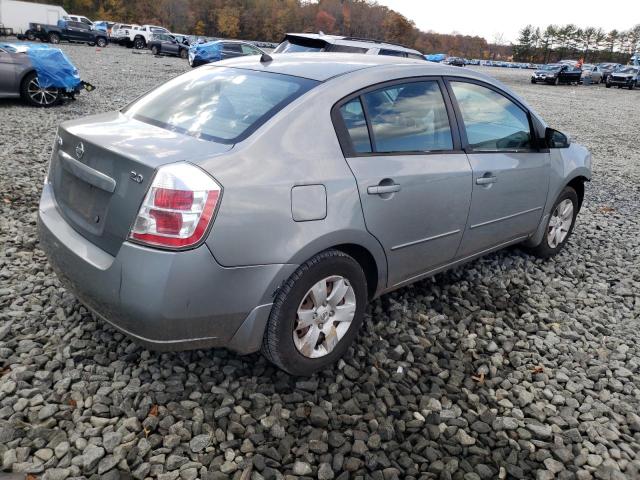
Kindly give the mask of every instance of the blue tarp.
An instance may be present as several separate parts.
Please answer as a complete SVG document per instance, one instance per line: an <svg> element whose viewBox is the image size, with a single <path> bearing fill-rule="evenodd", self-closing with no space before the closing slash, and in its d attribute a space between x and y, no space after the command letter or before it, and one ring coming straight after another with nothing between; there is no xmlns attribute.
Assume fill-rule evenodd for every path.
<svg viewBox="0 0 640 480"><path fill-rule="evenodd" d="M445 55L447 54L427 54L429 55L424 55L426 59L426 60L434 62L441 62L445 60L447 56Z"/></svg>
<svg viewBox="0 0 640 480"><path fill-rule="evenodd" d="M81 82L78 70L68 58L60 49L51 47L47 45L27 43L21 44L10 44L0 44L4 48L12 52L22 52L27 54L37 74L39 83L41 87L56 87L70 92L75 90L80 86Z"/></svg>
<svg viewBox="0 0 640 480"><path fill-rule="evenodd" d="M195 43L190 46L189 51L189 57L192 63L198 63L198 64L214 62L222 59L222 43L218 41L201 43Z"/></svg>

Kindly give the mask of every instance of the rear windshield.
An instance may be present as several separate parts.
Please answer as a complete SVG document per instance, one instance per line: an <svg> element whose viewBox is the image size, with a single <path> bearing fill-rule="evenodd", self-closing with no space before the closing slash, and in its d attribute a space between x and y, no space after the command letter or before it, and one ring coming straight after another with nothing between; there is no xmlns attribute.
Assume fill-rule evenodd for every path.
<svg viewBox="0 0 640 480"><path fill-rule="evenodd" d="M311 52L322 52L327 45L323 40L310 39L301 37L302 38L290 38L282 42L274 51L274 53L288 53Z"/></svg>
<svg viewBox="0 0 640 480"><path fill-rule="evenodd" d="M313 80L279 74L232 68L210 66L199 68L173 79L127 106L122 112L138 120L195 137L226 144L236 143L247 137L255 130L284 107L319 83Z"/></svg>

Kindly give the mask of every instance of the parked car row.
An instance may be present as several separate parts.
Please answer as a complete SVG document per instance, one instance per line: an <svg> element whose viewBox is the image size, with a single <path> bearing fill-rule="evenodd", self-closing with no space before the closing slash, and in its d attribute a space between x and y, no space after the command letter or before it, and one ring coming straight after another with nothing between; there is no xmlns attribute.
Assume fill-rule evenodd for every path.
<svg viewBox="0 0 640 480"><path fill-rule="evenodd" d="M540 66L531 76L531 84L544 83L556 85L563 84L599 84L604 83L607 88L614 86L621 88L627 88L631 90L640 85L639 71L640 67L632 66L623 66L619 64L610 63L592 64L580 64L567 61Z"/></svg>

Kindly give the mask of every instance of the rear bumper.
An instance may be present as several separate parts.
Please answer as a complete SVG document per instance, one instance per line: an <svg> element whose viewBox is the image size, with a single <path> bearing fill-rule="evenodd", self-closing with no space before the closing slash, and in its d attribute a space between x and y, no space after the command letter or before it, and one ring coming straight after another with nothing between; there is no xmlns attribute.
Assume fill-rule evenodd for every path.
<svg viewBox="0 0 640 480"><path fill-rule="evenodd" d="M295 265L265 265L229 268L220 266L206 246L183 252L168 252L147 248L125 241L114 258L84 238L67 223L58 211L51 187L47 184L44 188L40 204L38 226L41 247L46 253L53 268L65 286L73 292L79 300L98 316L148 348L155 350L183 350L213 347L225 347L240 353L249 353L259 350L274 294L278 287L295 269Z"/></svg>

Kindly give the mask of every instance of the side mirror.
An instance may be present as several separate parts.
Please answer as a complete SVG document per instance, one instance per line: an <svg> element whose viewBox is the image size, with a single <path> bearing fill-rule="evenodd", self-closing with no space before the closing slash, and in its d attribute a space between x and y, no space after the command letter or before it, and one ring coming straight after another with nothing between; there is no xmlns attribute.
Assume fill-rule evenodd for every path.
<svg viewBox="0 0 640 480"><path fill-rule="evenodd" d="M561 132L551 128L547 127L545 133L545 141L548 148L567 148L571 145L571 140L569 136Z"/></svg>

